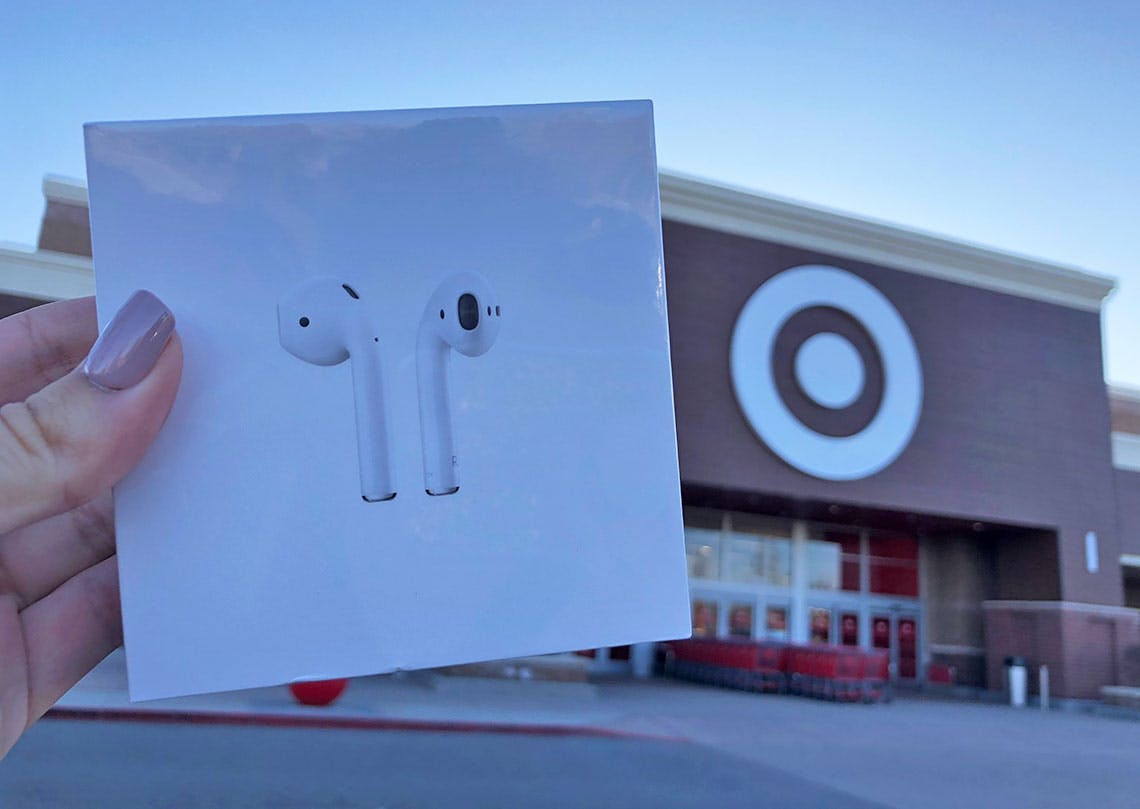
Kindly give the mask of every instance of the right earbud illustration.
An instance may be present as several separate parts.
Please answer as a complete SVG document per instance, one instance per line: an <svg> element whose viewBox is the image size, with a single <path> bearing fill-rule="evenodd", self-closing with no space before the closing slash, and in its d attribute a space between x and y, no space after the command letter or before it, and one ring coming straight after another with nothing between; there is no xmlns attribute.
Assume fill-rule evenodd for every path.
<svg viewBox="0 0 1140 809"><path fill-rule="evenodd" d="M390 465L387 420L379 339L370 320L370 311L361 301L355 287L329 276L309 279L286 294L278 302L279 339L283 348L298 359L320 366L333 366L350 359L353 380L361 492L364 502L390 501L397 495Z"/></svg>
<svg viewBox="0 0 1140 809"><path fill-rule="evenodd" d="M459 490L459 479L449 378L450 357L452 349L467 357L477 357L489 351L498 336L501 312L497 298L489 282L477 273L465 272L451 276L440 284L429 300L422 316L417 337L417 375L425 483L428 495L449 495Z"/></svg>

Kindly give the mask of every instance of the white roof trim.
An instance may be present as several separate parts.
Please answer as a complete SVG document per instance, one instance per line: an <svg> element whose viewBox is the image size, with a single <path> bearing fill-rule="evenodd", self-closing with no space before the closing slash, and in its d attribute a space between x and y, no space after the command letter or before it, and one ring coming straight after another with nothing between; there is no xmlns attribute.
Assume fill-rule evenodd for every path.
<svg viewBox="0 0 1140 809"><path fill-rule="evenodd" d="M88 206L88 193L85 184L80 180L53 174L46 174L43 179L42 188L45 199L83 206Z"/></svg>
<svg viewBox="0 0 1140 809"><path fill-rule="evenodd" d="M93 264L91 259L67 254L48 251L39 251L8 245L0 244L0 293L44 301L66 299L86 296L94 294Z"/></svg>
<svg viewBox="0 0 1140 809"><path fill-rule="evenodd" d="M1140 403L1140 388L1133 387L1116 383L1108 383L1107 388L1110 399L1115 399L1125 401L1131 401Z"/></svg>
<svg viewBox="0 0 1140 809"><path fill-rule="evenodd" d="M917 231L762 195L677 174L662 172L659 177L663 218L684 223L805 248L973 286L1090 311L1099 311L1105 299L1116 289L1116 279Z"/></svg>
<svg viewBox="0 0 1140 809"><path fill-rule="evenodd" d="M676 173L660 173L662 216L667 219L750 237L778 242L973 286L1090 311L1099 311L1107 297L1117 288L1113 278L905 228L743 190ZM76 205L88 205L87 189L81 180L48 174L42 183L45 198Z"/></svg>
<svg viewBox="0 0 1140 809"><path fill-rule="evenodd" d="M1140 436L1127 433L1114 431L1111 435L1111 442L1113 466L1118 469L1134 471L1140 471Z"/></svg>
<svg viewBox="0 0 1140 809"><path fill-rule="evenodd" d="M1140 555L1136 554L1122 554L1120 557L1120 565L1128 567L1140 567Z"/></svg>

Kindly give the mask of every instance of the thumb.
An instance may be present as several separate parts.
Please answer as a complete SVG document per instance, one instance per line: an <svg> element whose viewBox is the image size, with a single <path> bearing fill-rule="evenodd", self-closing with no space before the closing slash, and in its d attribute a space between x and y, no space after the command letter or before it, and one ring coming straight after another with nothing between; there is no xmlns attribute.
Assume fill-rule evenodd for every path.
<svg viewBox="0 0 1140 809"><path fill-rule="evenodd" d="M174 316L158 298L146 291L138 291L120 309L97 340L82 366L27 398L0 408L0 533L69 510L95 497L122 479L143 456L166 419L177 392L182 366L181 344L174 332Z"/></svg>

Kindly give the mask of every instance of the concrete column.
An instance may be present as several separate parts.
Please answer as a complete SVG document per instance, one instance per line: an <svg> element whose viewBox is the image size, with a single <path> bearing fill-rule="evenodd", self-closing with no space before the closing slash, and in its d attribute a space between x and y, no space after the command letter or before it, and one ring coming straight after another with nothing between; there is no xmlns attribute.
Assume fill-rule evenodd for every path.
<svg viewBox="0 0 1140 809"><path fill-rule="evenodd" d="M867 605L865 597L870 591L869 534L867 530L862 530L860 536L860 591L862 598L860 613L859 638L859 646L868 650L871 646L872 638L871 611Z"/></svg>
<svg viewBox="0 0 1140 809"><path fill-rule="evenodd" d="M925 675L931 662L931 658L929 650L929 624L928 611L925 607L928 594L930 592L929 579L931 574L928 568L929 560L928 544L929 540L923 532L917 536L918 550L919 597L923 607L918 614L918 658L919 668L918 673L920 681L925 681Z"/></svg>
<svg viewBox="0 0 1140 809"><path fill-rule="evenodd" d="M791 613L789 617L789 639L795 643L807 643L809 636L809 622L807 612L807 602L808 580L807 562L808 524L801 520L794 520L792 527L791 564Z"/></svg>
<svg viewBox="0 0 1140 809"><path fill-rule="evenodd" d="M654 655L656 644L651 642L631 644L630 659L632 675L636 679L645 679L650 677L652 673Z"/></svg>

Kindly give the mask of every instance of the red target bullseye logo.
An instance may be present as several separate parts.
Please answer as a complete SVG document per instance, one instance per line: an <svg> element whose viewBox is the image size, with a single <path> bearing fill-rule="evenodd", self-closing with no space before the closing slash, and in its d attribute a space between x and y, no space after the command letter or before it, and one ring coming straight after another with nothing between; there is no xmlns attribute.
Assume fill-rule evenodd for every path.
<svg viewBox="0 0 1140 809"><path fill-rule="evenodd" d="M785 462L807 474L826 480L855 480L875 474L893 462L911 441L921 411L923 395L922 369L911 332L893 305L880 291L855 274L832 266L805 265L783 271L760 286L746 302L735 325L729 354L734 391L742 411L759 438Z"/></svg>

